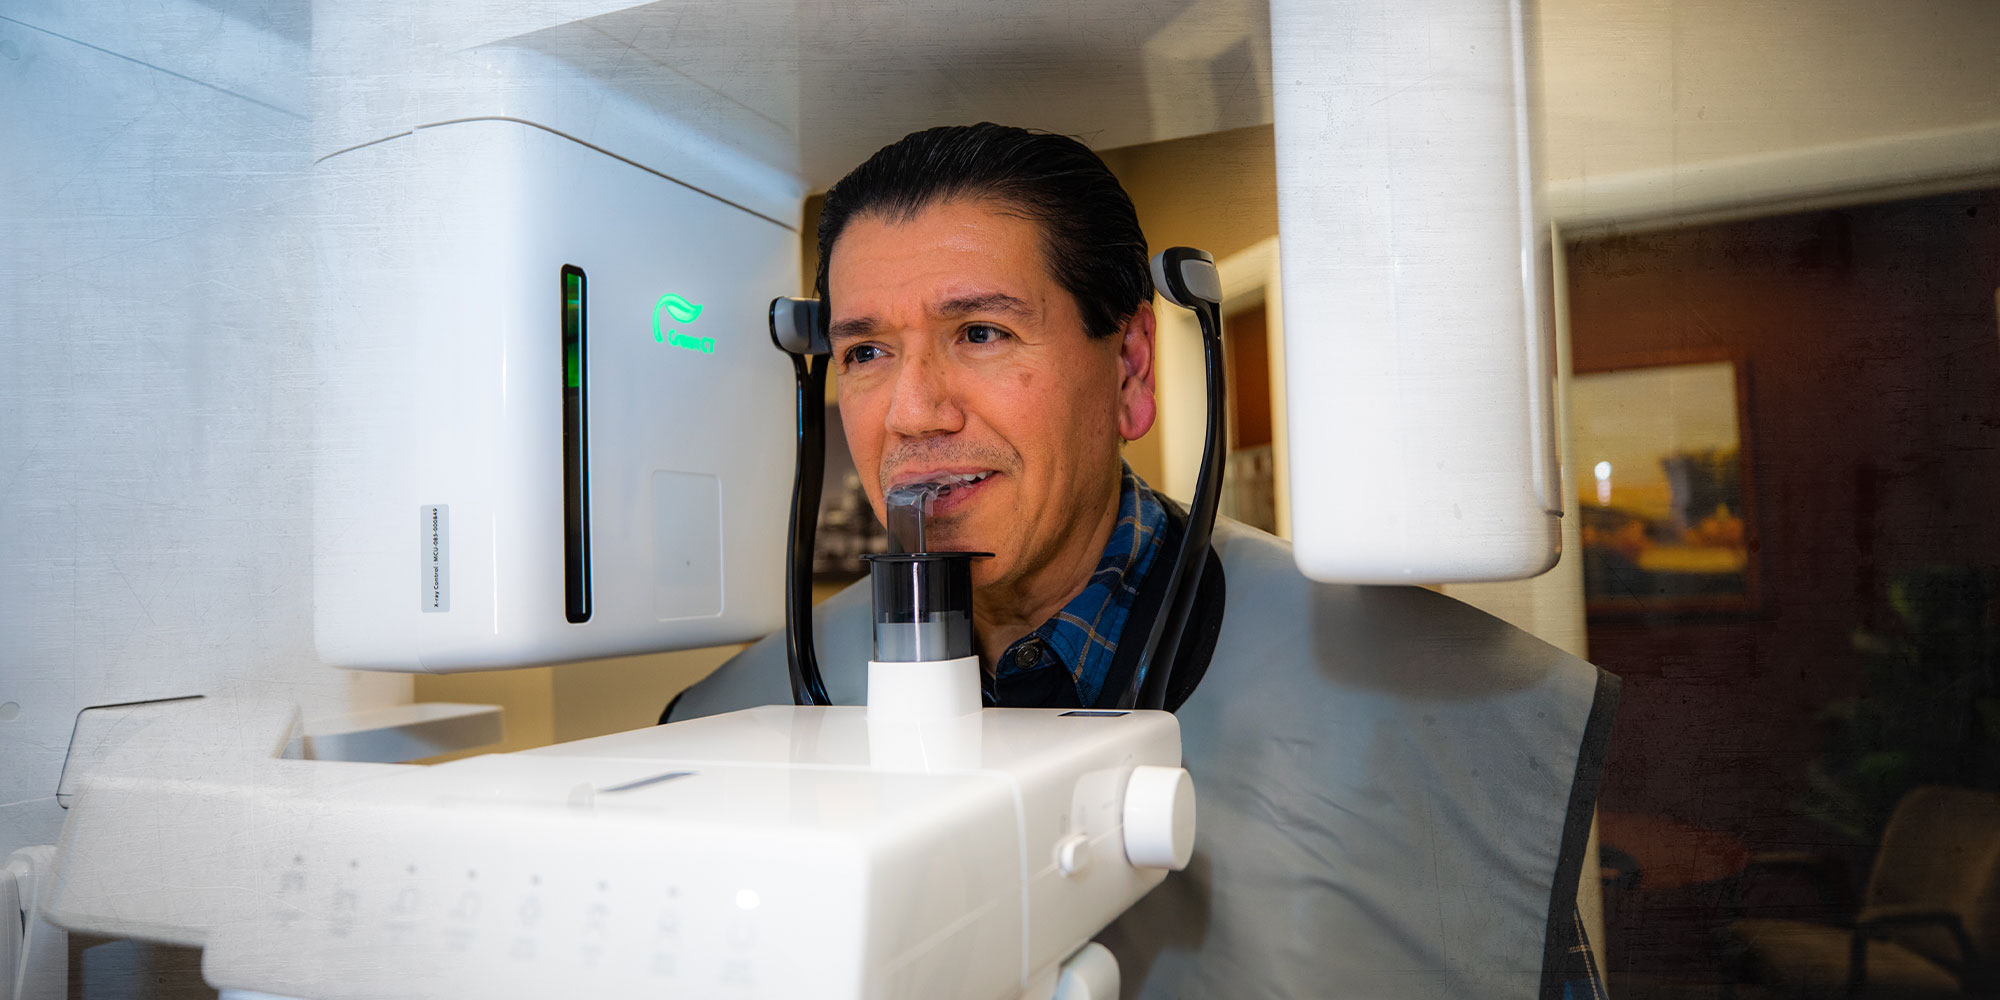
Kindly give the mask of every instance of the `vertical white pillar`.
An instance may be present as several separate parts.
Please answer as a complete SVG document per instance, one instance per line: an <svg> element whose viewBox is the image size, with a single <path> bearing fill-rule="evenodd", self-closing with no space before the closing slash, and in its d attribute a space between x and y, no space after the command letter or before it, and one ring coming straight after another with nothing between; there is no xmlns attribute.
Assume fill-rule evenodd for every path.
<svg viewBox="0 0 2000 1000"><path fill-rule="evenodd" d="M1426 583L1517 578L1544 572L1556 558L1560 504L1553 434L1551 363L1547 328L1548 246L1534 167L1530 19L1526 0L1428 0L1399 4L1354 0L1274 0L1271 4L1277 162L1284 289L1293 538L1300 569L1317 579L1361 583Z"/></svg>

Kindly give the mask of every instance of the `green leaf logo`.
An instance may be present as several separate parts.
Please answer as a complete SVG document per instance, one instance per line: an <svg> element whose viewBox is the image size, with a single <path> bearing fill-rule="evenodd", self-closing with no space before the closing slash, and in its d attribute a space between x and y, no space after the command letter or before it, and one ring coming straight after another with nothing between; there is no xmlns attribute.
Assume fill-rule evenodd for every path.
<svg viewBox="0 0 2000 1000"><path fill-rule="evenodd" d="M692 323L699 317L703 309L701 305L695 304L676 294L669 293L660 299L659 306L663 308L677 321L683 323Z"/></svg>
<svg viewBox="0 0 2000 1000"><path fill-rule="evenodd" d="M652 331L655 342L667 342L668 334L676 331L662 330L661 313L666 312L674 321L685 324L693 323L700 315L703 310L703 306L691 302L678 294L668 293L660 298L656 304L652 319Z"/></svg>

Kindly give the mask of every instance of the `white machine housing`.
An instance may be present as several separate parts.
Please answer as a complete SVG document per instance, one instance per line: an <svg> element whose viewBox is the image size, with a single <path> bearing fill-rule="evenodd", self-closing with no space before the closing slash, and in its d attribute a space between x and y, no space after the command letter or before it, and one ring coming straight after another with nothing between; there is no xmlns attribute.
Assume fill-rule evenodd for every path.
<svg viewBox="0 0 2000 1000"><path fill-rule="evenodd" d="M203 978L216 987L321 999L609 996L780 998L1041 998L1056 995L1059 971L1103 927L1189 858L1195 805L1180 760L1179 723L1168 713L1005 709L885 718L861 707L765 707L530 751L424 766L246 758L189 772L191 738L226 730L236 746L283 746L293 714L245 703L206 702L132 735L122 756L87 780L65 830L51 917L72 930L203 947Z"/></svg>
<svg viewBox="0 0 2000 1000"><path fill-rule="evenodd" d="M767 337L764 303L798 284L799 236L790 224L739 206L548 128L511 118L478 118L413 129L324 157L315 167L318 403L314 477L315 635L319 655L336 666L443 673L715 644L764 635L779 627L794 414L789 368ZM564 267L584 273L582 381L586 406L589 617L565 613Z"/></svg>
<svg viewBox="0 0 2000 1000"><path fill-rule="evenodd" d="M1556 440L1554 336L1549 314L1550 234L1536 178L1533 0L1428 0L1389 7L1370 0L1271 4L1271 47L1285 334L1291 518L1295 558L1304 574L1329 583L1406 584L1515 579L1539 575L1557 562L1563 506Z"/></svg>

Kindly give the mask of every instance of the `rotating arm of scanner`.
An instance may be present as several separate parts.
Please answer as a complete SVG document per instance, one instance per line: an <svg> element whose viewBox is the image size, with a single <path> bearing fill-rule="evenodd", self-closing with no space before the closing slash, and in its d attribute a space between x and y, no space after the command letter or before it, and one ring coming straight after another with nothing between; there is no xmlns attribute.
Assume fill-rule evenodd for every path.
<svg viewBox="0 0 2000 1000"><path fill-rule="evenodd" d="M769 316L773 343L791 358L797 390L797 447L786 569L786 652L792 694L796 705L831 705L816 658L812 628L810 582L824 472L824 422L826 370L830 352L817 300L782 298L774 299Z"/></svg>
<svg viewBox="0 0 2000 1000"><path fill-rule="evenodd" d="M1150 626L1147 642L1131 686L1120 698L1121 707L1164 709L1170 673L1177 662L1188 616L1201 581L1218 506L1227 446L1220 434L1225 426L1225 391L1221 312L1221 284L1211 253L1187 247L1171 247L1154 256L1152 266L1156 285L1167 300L1196 313L1203 342L1207 389L1206 428L1202 459L1193 499L1169 579L1167 595Z"/></svg>

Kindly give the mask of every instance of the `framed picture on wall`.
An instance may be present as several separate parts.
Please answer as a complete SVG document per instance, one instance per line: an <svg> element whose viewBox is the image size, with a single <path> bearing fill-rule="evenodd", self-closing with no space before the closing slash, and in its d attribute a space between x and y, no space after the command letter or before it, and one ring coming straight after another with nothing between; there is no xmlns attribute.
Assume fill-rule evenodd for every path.
<svg viewBox="0 0 2000 1000"><path fill-rule="evenodd" d="M1760 605L1748 442L1747 376L1741 358L1643 359L1615 369L1576 373L1570 395L1587 611L1592 616L1751 611Z"/></svg>

